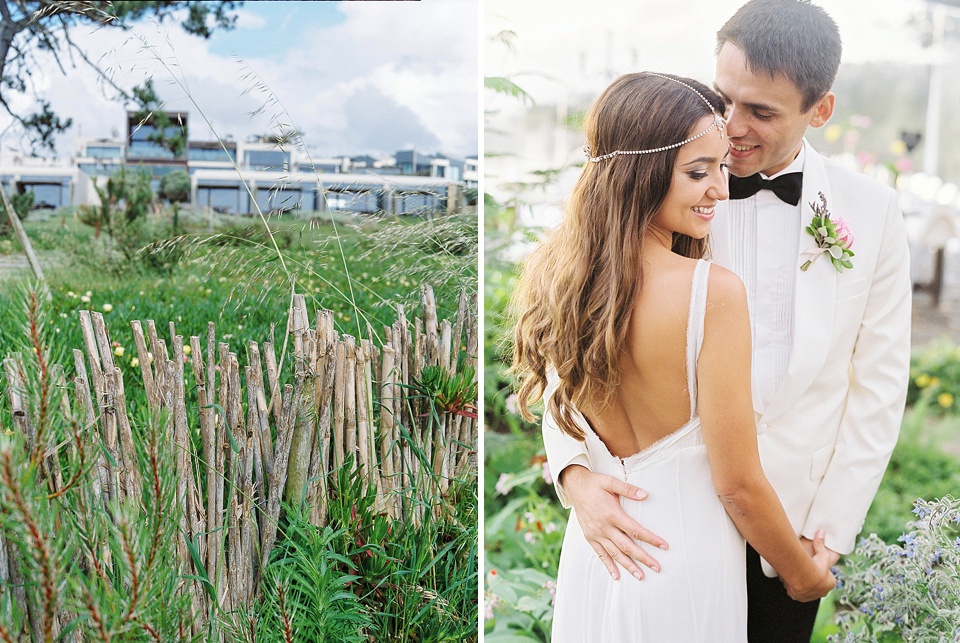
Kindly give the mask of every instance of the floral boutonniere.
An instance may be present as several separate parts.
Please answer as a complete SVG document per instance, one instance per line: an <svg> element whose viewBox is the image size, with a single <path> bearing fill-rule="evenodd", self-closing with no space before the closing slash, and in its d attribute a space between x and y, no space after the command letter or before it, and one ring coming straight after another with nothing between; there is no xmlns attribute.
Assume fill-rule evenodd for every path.
<svg viewBox="0 0 960 643"><path fill-rule="evenodd" d="M850 259L855 255L851 249L854 239L853 235L843 218L831 218L824 194L819 192L820 204L809 203L815 214L805 231L813 236L817 244L817 248L808 250L801 253L801 259L807 259L801 266L801 270L806 271L814 260L822 254L826 253L838 272L843 272L844 268L852 269L853 265Z"/></svg>

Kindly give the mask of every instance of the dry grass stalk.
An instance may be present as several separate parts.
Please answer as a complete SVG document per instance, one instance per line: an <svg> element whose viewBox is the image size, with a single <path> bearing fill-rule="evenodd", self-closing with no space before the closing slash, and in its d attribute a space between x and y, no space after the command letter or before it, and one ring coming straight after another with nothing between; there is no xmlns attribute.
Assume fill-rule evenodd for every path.
<svg viewBox="0 0 960 643"><path fill-rule="evenodd" d="M255 409L256 413L252 415L255 424L248 426L248 432L252 432L252 463L255 480L252 491L254 504L259 512L265 511L267 487L266 482L273 467L273 451L269 420L269 409L266 401L260 348L256 342L250 341L248 345L248 354L250 363L247 381L248 407Z"/></svg>
<svg viewBox="0 0 960 643"><path fill-rule="evenodd" d="M345 461L345 415L346 363L346 345L342 342L338 342L335 349L336 362L335 371L333 417L333 462L336 469L341 469Z"/></svg>
<svg viewBox="0 0 960 643"><path fill-rule="evenodd" d="M434 293L432 287L426 284L421 284L421 300L422 306L426 351L424 355L425 361L425 365L434 365L439 363L438 336L439 332L439 328L436 311L436 305Z"/></svg>
<svg viewBox="0 0 960 643"><path fill-rule="evenodd" d="M301 398L298 405L300 410L295 421L291 439L286 487L286 496L290 502L299 503L304 494L309 472L312 452L316 439L316 418L315 409L318 377L317 364L317 331L309 328L308 316L303 295L296 295L293 299L293 308L290 316L294 341L294 358L295 378L304 380L301 386Z"/></svg>
<svg viewBox="0 0 960 643"><path fill-rule="evenodd" d="M307 504L311 509L311 521L318 526L325 526L327 521L327 501L328 497L327 476L330 464L331 422L331 406L334 394L334 380L336 371L335 348L338 339L333 323L333 312L328 309L318 312L317 331L318 343L316 367L317 376L314 391L314 405L317 422L317 438L312 448L308 478Z"/></svg>
<svg viewBox="0 0 960 643"><path fill-rule="evenodd" d="M396 424L394 412L395 381L396 377L394 362L396 351L390 345L385 345L382 352L382 362L380 400L380 431L381 435L380 454L382 487L387 495L387 504L390 515L395 519L399 517L399 509L396 503L396 479L397 471L395 453L400 446L395 439Z"/></svg>
<svg viewBox="0 0 960 643"><path fill-rule="evenodd" d="M344 335L345 356L344 365L344 408L345 418L344 435L345 439L344 450L345 457L349 457L352 471L356 471L359 465L357 447L357 417L356 412L357 400L356 382L357 348L355 338L349 335Z"/></svg>
<svg viewBox="0 0 960 643"><path fill-rule="evenodd" d="M264 357L268 378L270 401L270 409L276 423L279 421L281 410L281 402L279 384L279 369L275 351L274 342L264 342Z"/></svg>

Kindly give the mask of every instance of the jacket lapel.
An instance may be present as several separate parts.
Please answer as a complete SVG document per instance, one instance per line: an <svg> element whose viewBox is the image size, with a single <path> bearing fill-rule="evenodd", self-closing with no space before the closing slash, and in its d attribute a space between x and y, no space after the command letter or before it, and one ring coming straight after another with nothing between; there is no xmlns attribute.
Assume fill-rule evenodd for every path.
<svg viewBox="0 0 960 643"><path fill-rule="evenodd" d="M763 415L763 420L773 419L791 408L812 383L825 362L829 350L833 327L837 282L837 272L832 263L827 257L817 257L805 272L800 270L800 254L807 250L816 248L815 240L805 229L814 214L809 204L819 202L819 193L823 193L827 200L828 208L832 202L829 184L822 159L805 140L805 151L803 187L801 201L800 224L801 228L799 245L796 257L796 269L794 337L790 362L787 373Z"/></svg>

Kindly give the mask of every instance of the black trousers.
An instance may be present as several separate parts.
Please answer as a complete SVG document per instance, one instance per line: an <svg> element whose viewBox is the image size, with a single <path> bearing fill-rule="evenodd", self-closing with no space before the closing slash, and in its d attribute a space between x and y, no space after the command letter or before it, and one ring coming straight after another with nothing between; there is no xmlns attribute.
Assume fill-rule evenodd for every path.
<svg viewBox="0 0 960 643"><path fill-rule="evenodd" d="M779 578L768 578L763 574L759 554L747 543L748 638L749 643L809 643L815 622L820 600L803 603L795 601L789 597L783 584Z"/></svg>

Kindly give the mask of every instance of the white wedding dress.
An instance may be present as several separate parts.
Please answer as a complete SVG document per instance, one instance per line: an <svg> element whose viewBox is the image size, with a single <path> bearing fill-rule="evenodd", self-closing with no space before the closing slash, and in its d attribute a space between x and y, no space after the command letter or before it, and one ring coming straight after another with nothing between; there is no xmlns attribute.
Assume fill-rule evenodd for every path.
<svg viewBox="0 0 960 643"><path fill-rule="evenodd" d="M639 453L624 459L612 456L581 414L574 414L585 433L591 470L620 478L649 492L648 499L641 501L622 500L623 507L632 518L669 542L670 550L663 551L641 543L661 564L661 574L645 568L645 578L639 582L622 568L620 581L614 581L583 535L575 515L571 513L560 558L552 636L553 643L746 643L745 542L722 506L714 487L696 404L696 364L702 342L709 264L701 259L695 267L687 332L687 376L691 402L690 419L685 425Z"/></svg>

